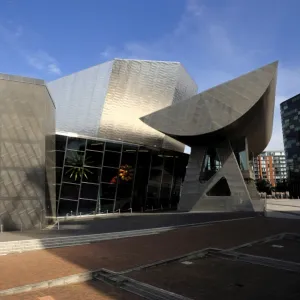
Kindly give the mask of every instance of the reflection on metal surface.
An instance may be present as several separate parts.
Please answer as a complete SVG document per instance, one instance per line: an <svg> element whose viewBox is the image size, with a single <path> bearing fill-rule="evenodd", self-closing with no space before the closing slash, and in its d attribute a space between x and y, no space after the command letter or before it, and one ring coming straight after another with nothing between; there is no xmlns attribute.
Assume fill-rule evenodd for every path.
<svg viewBox="0 0 300 300"><path fill-rule="evenodd" d="M196 94L197 88L195 83L180 64L176 62L169 62L147 61L115 59L115 60L93 67L51 82L48 85L57 107L57 130L65 132L75 132L80 135L96 138L100 138L146 145L159 148L165 148L183 151L184 147L181 143L153 129L142 122L139 118L171 104L180 102Z"/></svg>
<svg viewBox="0 0 300 300"><path fill-rule="evenodd" d="M55 108L51 98L43 81L39 80L7 75L0 75L0 88L1 92L0 97L0 221L3 225L5 231L10 230L31 228L45 222L44 214L52 215L55 210L55 171L54 173L55 159L54 153L55 145L54 133L55 129Z"/></svg>
<svg viewBox="0 0 300 300"><path fill-rule="evenodd" d="M262 206L258 193L250 184L245 183L242 172L248 171L247 179L251 180L249 169L249 153L259 154L267 145L271 137L273 121L278 62L274 62L198 94L181 103L177 103L140 118L144 123L192 147L191 154L179 206L179 210L210 211L260 211ZM208 148L209 150L210 165L205 159ZM216 164L219 160L221 169Z"/></svg>

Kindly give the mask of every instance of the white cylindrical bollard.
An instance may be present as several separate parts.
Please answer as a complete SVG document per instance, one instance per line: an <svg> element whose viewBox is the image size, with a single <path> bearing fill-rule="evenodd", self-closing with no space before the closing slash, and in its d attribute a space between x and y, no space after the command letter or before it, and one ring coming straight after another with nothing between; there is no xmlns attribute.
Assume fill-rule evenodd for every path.
<svg viewBox="0 0 300 300"><path fill-rule="evenodd" d="M3 225L1 223L0 227L0 231L2 234L3 230Z"/></svg>
<svg viewBox="0 0 300 300"><path fill-rule="evenodd" d="M57 225L58 231L60 229L59 224L59 219Z"/></svg>

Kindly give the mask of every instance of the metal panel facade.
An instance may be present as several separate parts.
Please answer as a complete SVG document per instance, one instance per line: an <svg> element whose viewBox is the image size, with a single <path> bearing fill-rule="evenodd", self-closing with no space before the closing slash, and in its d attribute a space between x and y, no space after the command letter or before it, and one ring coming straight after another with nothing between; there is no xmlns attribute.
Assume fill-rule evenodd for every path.
<svg viewBox="0 0 300 300"><path fill-rule="evenodd" d="M184 152L184 146L179 142L168 137L164 138L164 134L160 133L142 122L139 118L154 111L184 100L196 94L197 86L188 74L178 62L170 62L148 61L116 59L111 61L51 82L48 86L57 108L57 132L71 132L83 136L135 143L159 148L163 147Z"/></svg>
<svg viewBox="0 0 300 300"><path fill-rule="evenodd" d="M273 121L278 62L275 62L203 92L183 102L178 102L171 106L141 118L146 124L191 146L192 150L181 197L179 210L221 210L225 211L244 210L244 211L262 209L262 205L257 193L252 193L253 184L246 185L243 176L245 171L246 181L252 180L249 170L249 153L258 154L266 147L271 137ZM199 161L205 152L207 152L205 160L199 168ZM241 164L241 156L235 153L243 153L244 163ZM217 160L221 163L221 169L216 166ZM201 177L202 173L208 173L202 181ZM216 155L212 154L212 148L216 150ZM221 142L226 142L224 147ZM221 159L217 159L217 153Z"/></svg>
<svg viewBox="0 0 300 300"><path fill-rule="evenodd" d="M120 60L116 59L114 63L100 126L98 136L104 138L115 140L121 140L134 143L153 146L160 148L163 146L164 135L155 130L143 123L140 119L143 115L153 112L190 97L196 93L197 87L193 80L187 75L183 76L181 72L182 67L179 63L175 62L142 61L132 60ZM183 145L173 140L173 146L169 140L168 148L183 151ZM185 81L178 83L182 77Z"/></svg>
<svg viewBox="0 0 300 300"><path fill-rule="evenodd" d="M47 177L45 172L47 152L50 159L54 152L53 136L55 121L55 109L51 98L43 81L38 80L6 75L0 75L0 221L3 226L5 231L8 230L31 228L45 222L44 216L48 213L51 214L55 209L55 175L54 171L55 161L55 157L47 161Z"/></svg>
<svg viewBox="0 0 300 300"><path fill-rule="evenodd" d="M47 84L52 97L56 106L56 131L70 132L93 137L97 137L97 134L106 94L113 62L110 61L70 75L56 80Z"/></svg>

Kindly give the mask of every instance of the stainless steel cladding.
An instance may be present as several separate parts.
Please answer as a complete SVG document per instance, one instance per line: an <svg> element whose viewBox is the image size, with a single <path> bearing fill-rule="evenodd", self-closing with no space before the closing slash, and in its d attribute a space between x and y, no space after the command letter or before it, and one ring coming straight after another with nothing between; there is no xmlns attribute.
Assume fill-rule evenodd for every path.
<svg viewBox="0 0 300 300"><path fill-rule="evenodd" d="M70 75L59 79L49 83L47 85L56 106L56 131L70 132L93 137L97 137L101 117L107 91L113 62L111 61Z"/></svg>
<svg viewBox="0 0 300 300"><path fill-rule="evenodd" d="M44 81L20 77L0 74L0 223L4 226L4 230L25 229L34 227L46 222L45 215L55 215L55 158L54 154L55 146L54 138L55 128L55 108Z"/></svg>
<svg viewBox="0 0 300 300"><path fill-rule="evenodd" d="M54 81L48 85L57 107L57 131L75 133L80 135L128 142L161 148L162 147L179 151L183 151L183 144L168 137L142 122L140 117L166 107L172 104L186 100L197 93L197 86L179 62L172 62L146 61L117 59Z"/></svg>

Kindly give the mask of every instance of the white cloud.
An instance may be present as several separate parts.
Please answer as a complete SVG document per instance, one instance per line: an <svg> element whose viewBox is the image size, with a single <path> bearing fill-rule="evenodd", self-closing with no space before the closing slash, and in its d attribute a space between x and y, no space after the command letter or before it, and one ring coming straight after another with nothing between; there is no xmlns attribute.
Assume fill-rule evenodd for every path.
<svg viewBox="0 0 300 300"><path fill-rule="evenodd" d="M27 55L27 60L28 64L40 71L45 71L50 74L60 75L62 73L56 60L56 59L51 56L46 52L41 50L38 51L29 55Z"/></svg>
<svg viewBox="0 0 300 300"><path fill-rule="evenodd" d="M114 52L116 51L114 47L112 47L108 46L110 47L105 48L105 50L100 53L100 55L101 57L106 59L108 58L112 58L114 56Z"/></svg>
<svg viewBox="0 0 300 300"><path fill-rule="evenodd" d="M16 52L20 56L32 67L40 72L49 74L54 75L61 75L61 70L58 61L48 53L44 50L40 50L36 51L34 48L34 44L32 37L35 34L31 34L25 31L23 27L19 25L17 27L13 22L9 22L6 25L0 24L0 44L4 45L6 49L9 49L9 51L14 51L14 56Z"/></svg>
<svg viewBox="0 0 300 300"><path fill-rule="evenodd" d="M266 41L268 37L264 31L260 37L260 32L255 32L255 38L251 40L251 45L246 43L244 38L244 44L236 34L237 24L230 24L231 18L228 12L234 11L235 16L239 14L239 2L235 2L234 6L225 8L221 7L215 10L211 10L207 7L203 5L201 1L193 0L187 0L185 9L177 25L169 34L159 37L155 40L146 42L130 41L120 49L111 46L113 57L144 59L173 60L179 61L183 63L188 71L196 81L200 91L204 90L276 60L260 42L262 40ZM267 149L283 149L283 144L279 104L290 97L298 93L300 89L300 68L291 68L280 63L278 73L277 91L274 116L274 125L272 138ZM267 56L271 57L266 60Z"/></svg>

